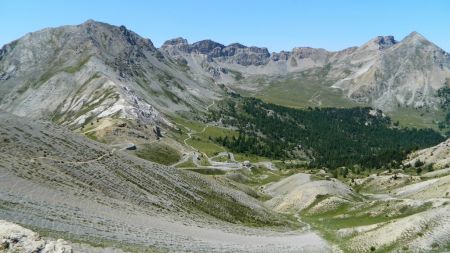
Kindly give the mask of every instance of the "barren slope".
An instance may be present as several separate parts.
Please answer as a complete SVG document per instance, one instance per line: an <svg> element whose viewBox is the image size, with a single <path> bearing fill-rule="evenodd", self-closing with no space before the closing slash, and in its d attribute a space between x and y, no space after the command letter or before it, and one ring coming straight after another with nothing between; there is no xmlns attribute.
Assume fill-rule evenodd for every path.
<svg viewBox="0 0 450 253"><path fill-rule="evenodd" d="M44 231L50 231L66 239L83 240L90 242L103 241L120 247L131 245L136 248L149 247L174 251L214 252L220 251L269 252L327 251L327 245L321 238L310 232L295 231L299 226L296 221L270 211L257 201L244 193L221 186L212 179L198 174L150 163L89 140L49 123L33 122L7 114L0 113L0 139L2 143L0 155L0 218Z"/></svg>

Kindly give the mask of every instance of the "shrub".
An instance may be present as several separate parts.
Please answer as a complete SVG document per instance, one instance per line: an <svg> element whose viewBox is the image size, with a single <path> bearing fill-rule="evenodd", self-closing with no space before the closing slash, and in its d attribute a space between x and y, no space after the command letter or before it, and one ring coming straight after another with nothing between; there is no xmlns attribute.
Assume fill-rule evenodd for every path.
<svg viewBox="0 0 450 253"><path fill-rule="evenodd" d="M414 166L414 167L418 168L416 167L420 167L424 165L424 162L423 162L419 159L415 161Z"/></svg>
<svg viewBox="0 0 450 253"><path fill-rule="evenodd" d="M421 167L417 167L419 168L416 168L416 172L419 176L420 175L423 169Z"/></svg>

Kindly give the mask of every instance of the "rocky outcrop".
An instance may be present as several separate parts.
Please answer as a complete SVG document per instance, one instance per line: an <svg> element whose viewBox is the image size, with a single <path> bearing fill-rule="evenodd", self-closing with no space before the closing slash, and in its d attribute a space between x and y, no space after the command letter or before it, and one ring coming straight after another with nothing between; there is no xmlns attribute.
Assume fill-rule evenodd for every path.
<svg viewBox="0 0 450 253"><path fill-rule="evenodd" d="M435 146L428 148L416 151L408 155L407 159L403 163L404 165L409 166L415 166L416 164L431 165L437 168L450 168L450 139L447 140Z"/></svg>
<svg viewBox="0 0 450 253"><path fill-rule="evenodd" d="M380 46L380 48L387 48L392 46L396 44L397 42L394 38L394 36L378 36L376 40Z"/></svg>
<svg viewBox="0 0 450 253"><path fill-rule="evenodd" d="M167 41L162 44L161 49L168 51L173 50L177 50L181 52L188 53L190 52L190 45L189 45L187 40L183 38L179 37L180 38L175 38Z"/></svg>
<svg viewBox="0 0 450 253"><path fill-rule="evenodd" d="M266 48L253 47L248 47L238 43L234 43L227 46L210 40L204 40L196 42L192 44L188 44L187 40L182 38L176 38L164 42L160 49L162 50L170 55L175 56L181 53L189 54L190 53L205 55L207 60L210 62L214 59L220 62L228 62L238 64L244 66L254 65L257 66L266 64L270 58L270 54Z"/></svg>
<svg viewBox="0 0 450 253"><path fill-rule="evenodd" d="M55 240L47 240L42 238L36 233L28 229L22 227L13 223L8 222L0 219L0 252L10 253L15 252L30 252L53 253L69 253L73 252L71 245L67 242L61 239Z"/></svg>
<svg viewBox="0 0 450 253"><path fill-rule="evenodd" d="M223 55L225 57L231 57L230 62L246 66L252 65L257 66L266 64L270 58L270 54L266 48L252 47L246 47L239 44L232 44L221 51L226 51Z"/></svg>
<svg viewBox="0 0 450 253"><path fill-rule="evenodd" d="M191 45L190 50L192 52L203 54L205 54L211 57L220 57L221 55L221 51L224 47L225 46L221 44L210 40L204 40L196 42L195 43Z"/></svg>
<svg viewBox="0 0 450 253"><path fill-rule="evenodd" d="M279 61L287 61L291 55L291 53L286 51L282 51L278 53L272 53L271 58L271 60L276 61L274 62Z"/></svg>

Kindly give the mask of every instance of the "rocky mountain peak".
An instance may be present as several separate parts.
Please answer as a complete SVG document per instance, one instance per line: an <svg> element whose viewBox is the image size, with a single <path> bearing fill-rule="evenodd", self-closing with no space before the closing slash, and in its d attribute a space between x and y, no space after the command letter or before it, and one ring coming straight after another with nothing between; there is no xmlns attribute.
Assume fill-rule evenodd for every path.
<svg viewBox="0 0 450 253"><path fill-rule="evenodd" d="M188 45L188 43L187 39L181 37L177 37L166 41L162 44L161 48L165 48L171 46L184 45Z"/></svg>
<svg viewBox="0 0 450 253"><path fill-rule="evenodd" d="M405 37L405 39L410 38L419 39L426 40L426 39L423 35L416 31L414 31L412 32Z"/></svg>
<svg viewBox="0 0 450 253"><path fill-rule="evenodd" d="M240 49L244 48L248 48L246 46L239 43L233 43L229 45L226 47L238 48L242 48Z"/></svg>
<svg viewBox="0 0 450 253"><path fill-rule="evenodd" d="M220 55L216 55L225 47L224 45L208 39L209 40L204 40L193 43L191 47L192 49L192 51L197 52L202 54L206 54L211 55L209 54L213 53L212 58L215 55L219 56Z"/></svg>
<svg viewBox="0 0 450 253"><path fill-rule="evenodd" d="M123 26L114 26L106 23L100 22L90 19L79 25L69 26L64 26L56 28L49 28L28 34L19 40L26 46L34 48L39 48L43 46L51 47L49 51L54 50L58 51L64 48L70 48L77 51L90 54L94 53L100 55L111 55L121 52L119 51L141 50L155 52L156 50L151 40L142 37Z"/></svg>
<svg viewBox="0 0 450 253"><path fill-rule="evenodd" d="M398 43L397 42L394 38L394 36L377 36L366 43L360 47L360 49L365 50L383 50L389 48L394 45Z"/></svg>
<svg viewBox="0 0 450 253"><path fill-rule="evenodd" d="M102 22L91 19L89 19L85 21L82 25L93 25L98 24L109 25L106 23L102 23Z"/></svg>
<svg viewBox="0 0 450 253"><path fill-rule="evenodd" d="M394 38L394 36L379 36L375 39L375 43L379 43L377 44L380 45L380 48L386 48L391 47L391 46L396 44L397 42Z"/></svg>
<svg viewBox="0 0 450 253"><path fill-rule="evenodd" d="M162 44L161 49L162 50L168 53L169 53L169 55L175 56L179 54L179 52L186 53L190 53L190 46L187 40L181 37L179 37L177 38L171 39L166 41Z"/></svg>
<svg viewBox="0 0 450 253"><path fill-rule="evenodd" d="M431 42L427 40L424 36L419 33L415 31L413 31L402 40L402 43L407 44L431 44Z"/></svg>
<svg viewBox="0 0 450 253"><path fill-rule="evenodd" d="M49 118L56 114L61 115L57 120L66 124L75 125L84 124L88 118L109 116L114 114L126 118L135 118L145 122L154 122L161 119L159 110L173 110L181 108L181 101L186 100L195 105L194 95L183 91L183 85L192 85L203 91L203 86L195 83L178 70L166 65L163 55L154 46L150 40L142 37L123 26L114 26L92 20L89 20L79 25L49 28L28 34L0 50L0 109L5 109L18 115L27 115L38 118ZM170 94L171 98L164 102L164 106L157 101L150 91L161 90L163 85L165 93L160 96L162 100L166 98L165 94ZM182 76L183 80L178 80L175 76Z"/></svg>

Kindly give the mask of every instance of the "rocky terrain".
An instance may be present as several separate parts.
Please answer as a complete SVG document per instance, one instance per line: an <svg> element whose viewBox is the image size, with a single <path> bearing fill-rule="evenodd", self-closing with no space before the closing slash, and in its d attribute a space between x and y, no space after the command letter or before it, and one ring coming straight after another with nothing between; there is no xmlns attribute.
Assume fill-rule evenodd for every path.
<svg viewBox="0 0 450 253"><path fill-rule="evenodd" d="M358 179L346 180L348 185L333 179L324 179L320 173L313 175L298 173L267 186L263 190L274 197L265 203L274 209L285 213L300 214L302 220L321 232L324 237L332 243L339 245L339 249L346 252L446 252L450 246L450 237L448 229L450 225L449 207L450 201L448 193L450 189L449 172L438 174L432 179L386 172L381 175L373 174L367 177L350 176Z"/></svg>
<svg viewBox="0 0 450 253"><path fill-rule="evenodd" d="M118 27L94 21L88 21L80 25L46 29L29 34L3 47L0 52L0 108L21 116L46 119L70 125L79 126L97 117L121 117L138 119L144 122L166 122L161 112L188 111L192 109L203 110L204 101L217 98L218 87L208 80L194 80L187 75L182 67L162 55L149 39L145 39L122 26Z"/></svg>
<svg viewBox="0 0 450 253"><path fill-rule="evenodd" d="M268 252L281 251L287 252L310 251L324 252L328 250L328 244L316 234L302 231L302 224L287 216L276 213L245 193L225 186L211 178L195 173L155 164L128 155L121 151L89 140L62 128L43 122L32 122L3 112L0 116L0 134L2 143L0 157L0 217L5 220L25 225L53 237L77 241L81 240L110 247L118 247L132 250L147 249L179 251L193 250L197 252L248 251L259 252L263 249ZM45 242L38 241L39 245Z"/></svg>
<svg viewBox="0 0 450 253"><path fill-rule="evenodd" d="M407 125L414 118L425 119L424 113L435 112L427 126L443 120L444 110L436 91L450 84L450 55L415 31L398 42L393 36L378 36L362 45L335 52L301 46L288 51L270 52L264 47L247 46L237 43L225 45L209 40L190 43L184 38L169 39L158 49L151 42L126 28L89 20L80 25L49 28L30 33L0 48L0 252L380 252L444 252L450 250L450 197L449 140L430 148L443 138L439 133L437 141L406 156L409 151L398 149L400 160L391 160L376 170L356 164L334 168L308 166L315 158L313 152L291 139L297 157L270 158L247 151L233 151L224 144L225 137L235 140L243 131L226 123L226 115L212 109L225 102L233 112L237 96L259 97L264 101L291 107L303 107L310 111L315 107L334 107L371 106L382 110L366 109L389 122L387 129L402 131L401 124L393 124L386 115L395 114ZM291 123L293 114L275 115L273 110L264 110L261 117L281 117ZM307 124L300 121L291 128L308 128ZM253 128L248 136L265 135ZM348 136L354 135L355 129L351 124ZM252 128L244 113L247 130ZM359 127L364 129L371 124L367 121ZM345 149L334 142L330 147ZM285 137L274 134L273 139Z"/></svg>
<svg viewBox="0 0 450 253"><path fill-rule="evenodd" d="M435 146L426 149L420 150L409 155L408 159L403 163L406 165L414 166L417 162L422 163L433 166L437 168L448 168L450 165L450 139L447 140Z"/></svg>
<svg viewBox="0 0 450 253"><path fill-rule="evenodd" d="M77 127L97 117L121 117L139 119L145 122L166 122L163 113L201 111L213 100L217 100L226 92L241 90L257 96L265 94L270 98L277 95L264 90L271 87L294 92L298 89L315 89L309 99L319 106L326 101L326 94L335 94L335 99L373 106L388 111L395 111L402 107L439 109L439 100L435 95L437 89L449 84L450 76L450 55L415 31L399 42L391 36L378 36L363 45L335 52L307 47L300 47L272 54L267 48L250 47L235 43L226 46L210 40L204 40L190 44L183 38L168 40L158 49L151 42L122 26L118 27L90 20L80 25L45 29L28 34L4 46L0 52L0 108L19 115L47 119ZM282 85L286 82L300 82L307 80L306 87ZM292 98L287 97L288 102L295 104L307 102Z"/></svg>
<svg viewBox="0 0 450 253"><path fill-rule="evenodd" d="M314 80L319 78L317 86L324 85L330 90L337 89L343 92L343 97L359 103L373 106L386 111L397 110L398 107L410 107L414 108L429 107L437 109L440 101L435 97L436 90L450 83L450 55L429 41L417 32L413 32L401 41L396 41L393 36L378 36L359 47L354 47L335 52L306 47L295 48L288 52L270 53L266 48L248 47L236 43L225 46L214 41L206 40L190 44L184 39L180 38L167 41L162 45L161 50L166 54L183 62L195 70L237 89L249 90L254 93L281 80L290 79L309 79ZM291 73L301 73L301 75L290 76Z"/></svg>
<svg viewBox="0 0 450 253"><path fill-rule="evenodd" d="M351 188L344 184L336 180L312 180L309 174L298 173L272 184L267 185L263 191L273 196L266 204L275 210L285 212L298 212L308 207L315 202L318 197L327 195L332 196L338 200L347 201L360 198L357 193L353 193Z"/></svg>
<svg viewBox="0 0 450 253"><path fill-rule="evenodd" d="M43 238L37 233L13 223L0 220L0 252L32 252L53 253L90 252L101 252L120 253L124 251L116 248L111 248L93 247L89 245L80 243L70 243L62 239L52 240Z"/></svg>

